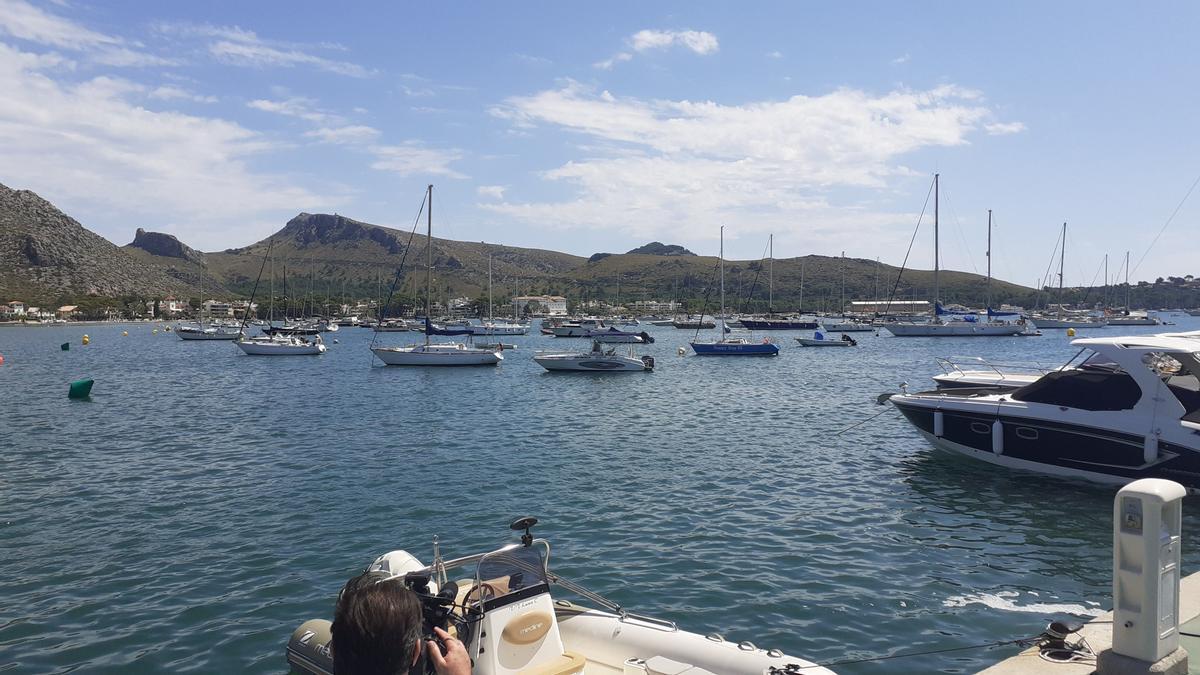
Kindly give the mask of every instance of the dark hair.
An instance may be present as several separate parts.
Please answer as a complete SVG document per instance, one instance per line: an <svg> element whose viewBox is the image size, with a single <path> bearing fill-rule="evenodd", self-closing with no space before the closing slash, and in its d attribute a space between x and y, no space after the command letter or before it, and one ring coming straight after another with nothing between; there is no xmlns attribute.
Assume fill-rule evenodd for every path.
<svg viewBox="0 0 1200 675"><path fill-rule="evenodd" d="M332 627L332 648L335 672L339 675L405 675L412 665L415 646L421 638L422 618L420 601L414 593L403 586L402 578L389 579L390 575L380 572L366 572L348 581L342 590L335 609Z"/></svg>

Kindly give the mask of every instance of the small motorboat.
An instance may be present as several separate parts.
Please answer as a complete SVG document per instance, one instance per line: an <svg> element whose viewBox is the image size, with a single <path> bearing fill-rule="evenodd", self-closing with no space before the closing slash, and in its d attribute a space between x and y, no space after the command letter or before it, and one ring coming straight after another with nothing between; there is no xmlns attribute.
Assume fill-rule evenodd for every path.
<svg viewBox="0 0 1200 675"><path fill-rule="evenodd" d="M654 358L649 356L635 357L632 345L627 354L618 354L615 348L605 350L600 340L593 340L591 352L559 353L540 352L534 356L534 361L549 371L606 372L641 372L654 370Z"/></svg>
<svg viewBox="0 0 1200 675"><path fill-rule="evenodd" d="M638 615L592 591L547 569L551 546L546 539L533 537L530 530L538 521L531 517L517 520L509 526L514 531L524 530L521 540L491 551L444 560L435 539L432 563L426 565L408 551L396 550L376 558L367 569L381 580L393 579L416 594L422 605L428 633L435 625L462 642L473 662L472 672L484 675L532 674L571 675L586 673L733 675L799 674L832 675L832 671L776 649L763 649L749 642L727 640L714 633L704 635L680 629L673 621ZM327 675L333 672L331 621L313 618L293 631L285 652L293 672L308 675ZM557 597L560 591L577 595L593 606L580 605Z"/></svg>
<svg viewBox="0 0 1200 675"><path fill-rule="evenodd" d="M857 342L847 334L842 334L839 339L831 339L819 331L815 331L813 338L795 337L796 341L802 346L809 347L843 347L856 346Z"/></svg>
<svg viewBox="0 0 1200 675"><path fill-rule="evenodd" d="M628 343L647 344L655 342L654 338L644 331L638 332L623 331L613 327L590 331L585 337L605 343Z"/></svg>

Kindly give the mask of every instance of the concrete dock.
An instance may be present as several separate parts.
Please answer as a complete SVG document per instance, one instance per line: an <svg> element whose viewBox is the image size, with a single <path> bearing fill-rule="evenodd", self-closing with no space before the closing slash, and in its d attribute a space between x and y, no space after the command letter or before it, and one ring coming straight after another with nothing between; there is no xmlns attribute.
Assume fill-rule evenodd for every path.
<svg viewBox="0 0 1200 675"><path fill-rule="evenodd" d="M1096 659L1092 658L1071 663L1057 662L1043 658L1039 646L1033 646L1003 661L980 672L980 675L1090 675L1097 672ZM1200 573L1194 573L1182 579L1180 586L1179 616L1180 620L1180 646L1190 654L1188 674L1200 675ZM1071 637L1071 642L1083 637L1096 655L1111 648L1113 614L1111 611L1090 621L1077 633Z"/></svg>

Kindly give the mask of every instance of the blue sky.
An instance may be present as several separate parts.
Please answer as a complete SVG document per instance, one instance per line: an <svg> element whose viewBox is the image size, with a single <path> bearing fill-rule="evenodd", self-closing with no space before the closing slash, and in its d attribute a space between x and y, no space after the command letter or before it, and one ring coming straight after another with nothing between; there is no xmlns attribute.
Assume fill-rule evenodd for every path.
<svg viewBox="0 0 1200 675"><path fill-rule="evenodd" d="M0 183L34 190L115 243L128 243L137 227L169 232L204 251L244 245L273 233L299 211L334 213L408 229L427 183L435 184L435 235L580 253L624 251L652 240L683 244L697 253L716 254L718 226L724 224L729 258L758 259L774 232L776 257L839 253L900 264L934 172L942 173L942 264L983 273L987 208L995 209L994 273L1030 286L1046 272L1061 222L1068 221L1067 284L1090 284L1108 252L1113 276L1126 249L1132 251L1135 279L1195 274L1200 193L1188 199L1155 245L1150 244L1200 174L1200 52L1191 41L1200 31L1200 5L1193 3L633 3L362 3L252 2L154 3L0 0ZM930 268L932 231L923 225L910 265Z"/></svg>

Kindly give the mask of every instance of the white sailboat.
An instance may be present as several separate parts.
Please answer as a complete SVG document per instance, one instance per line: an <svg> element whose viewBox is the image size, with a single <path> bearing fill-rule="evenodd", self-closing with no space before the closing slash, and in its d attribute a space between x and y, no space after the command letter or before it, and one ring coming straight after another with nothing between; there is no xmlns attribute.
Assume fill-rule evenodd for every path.
<svg viewBox="0 0 1200 675"><path fill-rule="evenodd" d="M196 324L178 324L174 330L179 338L186 341L229 341L238 339L242 330L214 322L206 324L204 315L203 302L203 268L198 260L198 284L200 292L201 304L199 320Z"/></svg>
<svg viewBox="0 0 1200 675"><path fill-rule="evenodd" d="M654 370L654 360L651 356L636 357L631 345L626 354L619 354L615 348L605 350L603 344L598 340L593 340L591 350L586 352L571 352L565 353L539 352L534 357L534 361L549 371L604 372L636 372Z"/></svg>
<svg viewBox="0 0 1200 675"><path fill-rule="evenodd" d="M530 327L526 324L503 321L496 321L494 317L493 308L492 267L492 257L489 253L488 266L488 319L478 325L468 324L472 335L527 335Z"/></svg>
<svg viewBox="0 0 1200 675"><path fill-rule="evenodd" d="M1063 304L1063 285L1066 237L1066 229L1067 225L1064 221L1062 229L1062 245L1060 251L1060 269L1058 274L1059 280L1058 309L1056 317L1037 316L1031 319L1032 323L1039 329L1062 329L1095 328L1107 326L1106 321L1082 317L1069 317L1065 315Z"/></svg>
<svg viewBox="0 0 1200 675"><path fill-rule="evenodd" d="M326 347L319 335L312 338L281 332L275 332L247 338L244 333L245 318L235 344L247 355L318 355L326 352ZM272 269L270 315L273 320L273 302L274 298L273 281L273 266ZM263 261L264 268L273 243L269 242L268 248ZM254 294L252 293L250 305L247 307L246 318L249 314L249 306L253 305ZM263 271L260 267L259 281ZM256 291L258 282L256 279Z"/></svg>
<svg viewBox="0 0 1200 675"><path fill-rule="evenodd" d="M939 260L939 174L935 174L934 189L935 202L934 217L934 315L928 323L898 322L885 324L884 328L897 337L960 337L983 336L1013 336L1023 332L1024 326L1013 323L954 319L944 320L941 315L939 276L940 267Z"/></svg>
<svg viewBox="0 0 1200 675"><path fill-rule="evenodd" d="M427 287L425 315L425 339L423 344L389 347L371 347L372 353L387 365L424 366L447 366L498 365L504 357L497 351L481 349L459 342L441 343L431 343L430 334L470 334L470 330L456 331L436 331L430 322L432 290L432 185L428 185L427 192Z"/></svg>

